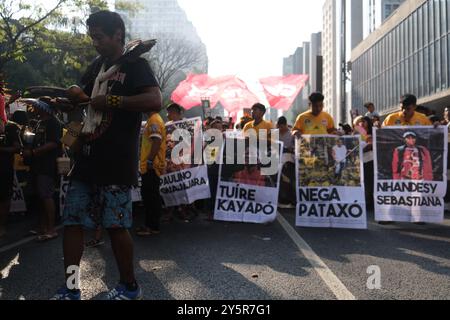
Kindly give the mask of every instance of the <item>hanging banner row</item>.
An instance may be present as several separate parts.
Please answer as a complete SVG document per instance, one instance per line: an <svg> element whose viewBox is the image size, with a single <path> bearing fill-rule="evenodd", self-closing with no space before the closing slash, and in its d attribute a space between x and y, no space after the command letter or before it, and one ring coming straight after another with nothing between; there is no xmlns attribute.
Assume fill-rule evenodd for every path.
<svg viewBox="0 0 450 320"><path fill-rule="evenodd" d="M170 123L166 126L167 138L167 170L160 178L160 192L166 207L190 204L198 200L211 198L210 181L217 181L217 189L214 208L214 220L255 223L267 223L276 220L281 177L284 166L290 165L296 169L291 171L296 181L296 226L310 227L367 229L366 197L364 186L364 162L370 162L373 153L373 171L365 173L374 177L374 190L373 195L376 221L421 222L442 223L444 219L444 198L447 188L448 127L392 127L374 130L373 136L346 136L340 137L328 135L306 136L296 140L295 157L283 157L283 142L252 144L240 134L235 132L224 134L223 143L218 146L207 132L203 133L201 119L195 118ZM12 212L25 210L23 193L15 179ZM60 196L62 208L68 180L62 179ZM206 160L219 162L217 171L209 170ZM139 187L133 190L134 201L140 200ZM373 140L373 151L367 151L368 139ZM212 180L208 174L219 175ZM177 129L183 129L181 136Z"/></svg>

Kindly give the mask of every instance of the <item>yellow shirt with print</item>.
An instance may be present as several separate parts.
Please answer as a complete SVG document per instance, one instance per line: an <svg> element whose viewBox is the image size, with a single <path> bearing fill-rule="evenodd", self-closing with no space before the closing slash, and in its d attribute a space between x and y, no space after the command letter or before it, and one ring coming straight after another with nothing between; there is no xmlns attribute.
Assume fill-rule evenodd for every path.
<svg viewBox="0 0 450 320"><path fill-rule="evenodd" d="M431 121L423 114L416 112L415 112L413 116L409 121L405 121L402 110L400 112L392 114L387 117L383 123L383 126L427 126L432 125Z"/></svg>
<svg viewBox="0 0 450 320"><path fill-rule="evenodd" d="M311 111L308 111L303 113L298 116L294 126L293 131L299 130L301 134L308 135L325 135L329 133L328 130L330 129L334 129L335 127L333 119L329 114L323 111L317 116L314 116Z"/></svg>
<svg viewBox="0 0 450 320"><path fill-rule="evenodd" d="M156 138L161 139L161 145L159 150L156 156L153 161L153 167L157 175L159 176L163 173L166 166L166 131L164 121L158 113L154 113L154 114L150 116L146 124L142 135L142 139L140 155L140 174L147 174L147 162L153 143L152 138Z"/></svg>
<svg viewBox="0 0 450 320"><path fill-rule="evenodd" d="M274 127L273 124L269 121L263 120L257 125L255 125L255 121L253 120L245 125L243 130L245 135L246 134L247 134L250 129L251 131L251 129L255 130L257 136L259 136L259 131L264 130L268 131L267 132L267 134L268 138L270 134L270 130L275 128Z"/></svg>

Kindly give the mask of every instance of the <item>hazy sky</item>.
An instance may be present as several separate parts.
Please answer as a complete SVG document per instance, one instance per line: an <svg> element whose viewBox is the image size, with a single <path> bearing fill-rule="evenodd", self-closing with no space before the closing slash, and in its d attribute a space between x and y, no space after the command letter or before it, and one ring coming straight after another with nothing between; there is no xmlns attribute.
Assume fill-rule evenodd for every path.
<svg viewBox="0 0 450 320"><path fill-rule="evenodd" d="M322 27L322 7L325 0L181 0L177 0L186 12L207 47L209 59L209 73L213 75L236 74L247 79L256 79L262 77L282 74L282 58L291 54L295 51L296 47L301 46L303 41L309 41L311 33L321 31Z"/></svg>
<svg viewBox="0 0 450 320"><path fill-rule="evenodd" d="M235 74L248 81L254 81L261 77L282 75L282 58L293 53L297 47L302 45L302 41L309 41L311 33L322 31L322 6L326 0L184 0L177 0L181 7L186 11L188 18L194 25L207 48L209 60L209 72L212 76ZM27 0L43 3L50 7L56 0ZM114 0L108 0L109 4L113 7Z"/></svg>

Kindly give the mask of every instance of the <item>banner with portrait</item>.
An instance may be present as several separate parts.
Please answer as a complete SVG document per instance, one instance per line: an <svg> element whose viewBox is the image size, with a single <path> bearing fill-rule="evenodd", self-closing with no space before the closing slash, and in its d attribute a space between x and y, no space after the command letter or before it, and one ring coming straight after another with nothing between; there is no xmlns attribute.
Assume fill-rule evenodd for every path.
<svg viewBox="0 0 450 320"><path fill-rule="evenodd" d="M210 191L207 171L207 167L203 160L203 135L201 118L186 119L166 124L167 144L166 158L167 166L166 173L160 177L160 193L166 207L171 207L184 204L189 204L201 199L206 199L210 197Z"/></svg>
<svg viewBox="0 0 450 320"><path fill-rule="evenodd" d="M134 186L131 187L131 198L133 203L142 201L141 189L142 185L142 178L140 175L138 178L138 185Z"/></svg>
<svg viewBox="0 0 450 320"><path fill-rule="evenodd" d="M346 136L340 137L328 135L305 135L296 140L296 159L297 193L296 226L307 227L336 228L367 229L367 221L363 175L362 150L360 136Z"/></svg>
<svg viewBox="0 0 450 320"><path fill-rule="evenodd" d="M25 212L27 211L25 199L23 190L19 183L17 176L17 175L14 171L13 189L12 198L11 196L10 212L12 213Z"/></svg>
<svg viewBox="0 0 450 320"><path fill-rule="evenodd" d="M67 193L70 186L70 180L67 176L61 175L60 179L59 198L59 209L61 218L63 216L66 198Z"/></svg>
<svg viewBox="0 0 450 320"><path fill-rule="evenodd" d="M221 151L219 178L214 214L214 220L253 223L267 223L272 222L276 219L277 213L280 178L282 146L282 142L263 143L254 141L250 143L249 139L227 137Z"/></svg>
<svg viewBox="0 0 450 320"><path fill-rule="evenodd" d="M414 127L387 127L382 129L374 130L374 136L375 204L375 220L380 221L417 222L442 223L444 219L444 198L447 188L447 155L448 131L447 127Z"/></svg>

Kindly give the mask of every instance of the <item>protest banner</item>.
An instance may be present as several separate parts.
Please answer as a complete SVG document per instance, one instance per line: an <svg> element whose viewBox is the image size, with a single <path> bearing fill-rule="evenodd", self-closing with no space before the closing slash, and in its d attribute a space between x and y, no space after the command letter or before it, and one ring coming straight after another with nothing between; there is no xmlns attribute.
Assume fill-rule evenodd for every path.
<svg viewBox="0 0 450 320"><path fill-rule="evenodd" d="M374 193L375 199L375 220L380 221L442 223L444 219L444 198L447 188L447 146L448 140L447 127L434 128L413 126L414 127L387 127L382 129L374 130L374 155L375 185Z"/></svg>
<svg viewBox="0 0 450 320"><path fill-rule="evenodd" d="M231 137L226 139L222 148L220 165L218 189L215 203L214 220L255 223L267 223L272 222L276 219L277 213L280 171L281 165L282 142L274 142L266 148L262 148L259 143L255 146L250 146L247 139L235 138Z"/></svg>
<svg viewBox="0 0 450 320"><path fill-rule="evenodd" d="M132 186L131 189L131 198L133 203L142 201L141 189L142 183L142 179L140 175L138 178L138 185L136 186Z"/></svg>
<svg viewBox="0 0 450 320"><path fill-rule="evenodd" d="M171 122L166 125L167 143L166 159L167 163L166 173L160 177L160 192L166 207L171 207L184 204L190 204L197 200L210 198L210 192L207 171L207 167L204 163L203 158L203 140L202 123L201 118L193 118L175 122Z"/></svg>
<svg viewBox="0 0 450 320"><path fill-rule="evenodd" d="M327 135L305 135L296 140L296 162L297 190L296 226L331 228L367 229L367 222L363 176L362 150L359 136L349 136L339 137Z"/></svg>
<svg viewBox="0 0 450 320"><path fill-rule="evenodd" d="M59 202L60 216L62 217L63 215L66 197L70 184L70 180L67 176L61 175L60 182L59 198Z"/></svg>
<svg viewBox="0 0 450 320"><path fill-rule="evenodd" d="M25 199L23 191L18 181L17 175L14 171L13 190L13 191L11 199L10 212L12 213L25 212L27 211Z"/></svg>

